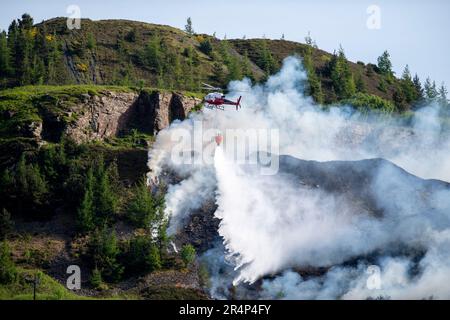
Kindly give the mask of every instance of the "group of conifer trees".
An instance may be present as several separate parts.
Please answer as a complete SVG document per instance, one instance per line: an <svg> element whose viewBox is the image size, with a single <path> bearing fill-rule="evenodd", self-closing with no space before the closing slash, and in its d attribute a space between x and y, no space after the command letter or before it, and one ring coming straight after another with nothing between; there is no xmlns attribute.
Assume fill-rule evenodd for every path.
<svg viewBox="0 0 450 320"><path fill-rule="evenodd" d="M7 32L4 31L0 33L0 81L4 84L11 81L10 85L24 85L50 83L55 83L57 82L61 51L60 45L55 35L46 32L45 24L41 29L34 26L33 18L29 14L24 14L21 18L13 21L10 25Z"/></svg>

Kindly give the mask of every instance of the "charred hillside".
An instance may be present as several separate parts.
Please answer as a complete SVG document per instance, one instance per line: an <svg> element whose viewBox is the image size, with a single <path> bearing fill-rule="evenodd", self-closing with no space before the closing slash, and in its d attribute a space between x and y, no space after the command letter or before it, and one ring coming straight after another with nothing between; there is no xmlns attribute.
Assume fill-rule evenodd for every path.
<svg viewBox="0 0 450 320"><path fill-rule="evenodd" d="M340 202L348 204L352 211L358 214L365 214L379 218L383 217L392 208L400 209L401 199L409 199L408 202L418 204L416 214L431 214L436 210L430 195L442 191L450 191L450 183L438 180L426 180L413 175L389 161L384 159L369 159L357 161L328 161L324 162L303 160L291 156L281 155L279 159L279 170L277 174L281 176L287 181L291 181L298 189L307 188L330 195ZM177 240L180 244L187 243L192 243L201 253L214 246L220 238L217 232L220 220L213 216L217 208L213 199L207 201L198 209L192 212L177 236ZM381 191L377 186L381 183L385 185ZM174 177L166 173L167 177ZM297 201L303 201L300 197Z"/></svg>

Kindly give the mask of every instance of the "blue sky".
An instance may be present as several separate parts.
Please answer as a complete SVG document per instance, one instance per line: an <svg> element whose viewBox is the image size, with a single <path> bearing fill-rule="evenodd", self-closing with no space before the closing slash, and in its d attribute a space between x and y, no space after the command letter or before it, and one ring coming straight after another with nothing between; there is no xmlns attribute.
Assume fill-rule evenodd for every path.
<svg viewBox="0 0 450 320"><path fill-rule="evenodd" d="M6 29L12 19L20 17L21 13L28 12L34 17L36 22L58 16L67 16L66 7L74 4L80 6L82 18L101 19L127 19L169 25L183 29L187 17L191 16L195 32L212 34L216 32L217 37L240 38L244 35L249 38L266 36L277 40L284 33L286 40L303 41L309 30L321 49L331 52L342 44L349 59L353 61L376 62L376 58L386 49L390 52L395 71L400 74L407 63L413 73L417 72L423 81L428 75L439 84L444 81L449 88L450 80L450 59L448 54L450 47L450 1L442 0L421 1L417 0L323 0L309 1L279 0L275 1L261 0L229 0L225 1L209 0L167 0L161 1L145 0L112 0L108 1L86 0L42 0L38 1L15 0L1 4L0 29ZM369 17L366 9L372 5L377 5L380 9L380 29L369 29L366 24Z"/></svg>

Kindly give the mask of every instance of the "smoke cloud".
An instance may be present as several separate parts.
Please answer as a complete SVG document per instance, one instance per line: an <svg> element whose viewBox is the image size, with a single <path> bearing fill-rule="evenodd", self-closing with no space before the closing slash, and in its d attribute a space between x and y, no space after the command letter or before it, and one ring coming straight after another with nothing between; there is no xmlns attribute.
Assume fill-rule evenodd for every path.
<svg viewBox="0 0 450 320"><path fill-rule="evenodd" d="M237 112L233 110L219 111L206 109L182 122L176 122L159 134L153 149L149 151L149 181L170 171L178 178L171 181L166 198L168 214L171 218L170 233L175 234L190 213L211 197L215 197L218 208L214 215L220 219L219 233L224 243L204 254L210 265L213 297L229 298L227 286L236 285L241 298L254 296L256 292L242 288L263 278L256 296L260 298L311 299L347 299L388 298L397 299L450 298L450 191L447 185L436 181L435 188L422 187L424 179L450 180L450 136L441 126L438 105L432 104L416 112L411 125L405 125L403 120L392 116L362 115L350 107L322 107L304 94L308 79L299 59L291 56L284 61L281 71L262 85L252 86L248 80L230 82L230 98L236 98L244 91L243 108ZM310 187L284 174L263 175L253 166L241 166L221 147L214 149L209 145L212 140L194 135L199 122L205 130L224 132L228 129L275 129L279 131L278 154L306 160L327 161L384 158L397 166L387 162L374 171L370 186L376 205L384 211L381 217L356 205L343 195L328 192L319 186ZM209 161L180 164L172 158L175 146L189 156L203 154ZM192 139L174 141L173 136L179 129L192 133ZM302 276L295 270L312 268L324 270L320 275ZM371 276L378 276L380 285L373 289L366 283ZM249 146L248 153L273 150L263 146ZM367 273L371 265L379 267L379 274L371 275Z"/></svg>

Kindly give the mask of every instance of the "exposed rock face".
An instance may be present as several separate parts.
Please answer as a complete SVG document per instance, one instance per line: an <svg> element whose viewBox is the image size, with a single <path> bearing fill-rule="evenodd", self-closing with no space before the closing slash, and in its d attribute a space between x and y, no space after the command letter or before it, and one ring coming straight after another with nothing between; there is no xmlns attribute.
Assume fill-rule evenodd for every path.
<svg viewBox="0 0 450 320"><path fill-rule="evenodd" d="M28 137L33 138L40 140L41 135L43 129L42 122L34 121L24 125L24 127L19 128L19 130L24 137Z"/></svg>
<svg viewBox="0 0 450 320"><path fill-rule="evenodd" d="M189 243L193 245L198 252L202 253L213 247L216 242L221 240L218 231L220 220L213 215L217 209L217 206L214 199L205 202L199 209L192 213L183 229L177 235L175 242L178 248L185 244Z"/></svg>
<svg viewBox="0 0 450 320"><path fill-rule="evenodd" d="M117 93L109 91L97 96L83 95L83 101L67 112L66 116L72 119L68 124L64 124L63 120L50 114L44 115L44 134L43 139L58 140L61 134L65 134L80 143L92 140L101 140L128 132L132 129L138 129L143 132L154 134L168 126L174 120L178 119L183 120L193 108L201 102L199 99L184 96L180 93L162 92L157 91L150 93L144 92L140 94L136 93ZM56 136L46 137L45 132L52 132L53 136L57 132Z"/></svg>
<svg viewBox="0 0 450 320"><path fill-rule="evenodd" d="M107 92L104 96L84 97L85 99L82 104L74 108L77 115L76 121L68 126L65 133L76 141L81 142L89 140L100 140L117 135L120 131L124 130L129 122L135 104L139 96L135 93L120 93Z"/></svg>
<svg viewBox="0 0 450 320"><path fill-rule="evenodd" d="M177 93L166 93L156 92L149 95L145 98L149 103L143 103L150 105L150 109L155 111L153 130L157 132L167 127L172 121L185 119L190 110L191 110L201 102L199 99L187 97Z"/></svg>

